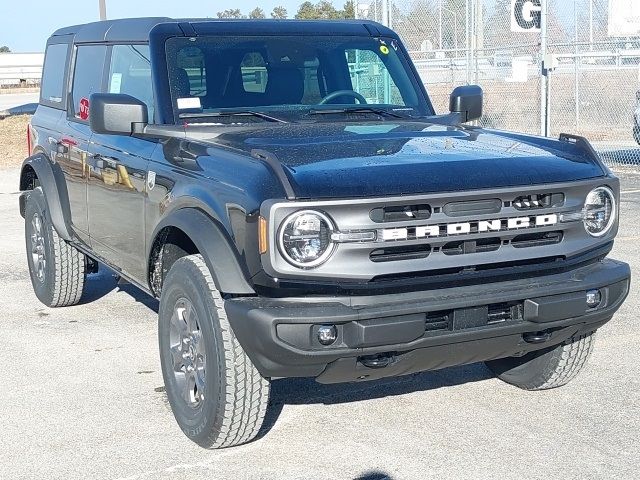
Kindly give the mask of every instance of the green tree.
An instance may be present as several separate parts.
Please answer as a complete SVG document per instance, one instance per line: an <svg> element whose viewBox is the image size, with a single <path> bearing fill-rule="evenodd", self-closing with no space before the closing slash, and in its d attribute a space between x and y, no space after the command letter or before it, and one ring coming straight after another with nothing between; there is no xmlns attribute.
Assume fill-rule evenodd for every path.
<svg viewBox="0 0 640 480"><path fill-rule="evenodd" d="M217 17L223 19L238 19L247 18L241 13L240 9L228 9L221 12L217 12Z"/></svg>
<svg viewBox="0 0 640 480"><path fill-rule="evenodd" d="M265 13L260 7L256 7L249 13L248 17L251 19L265 19L266 17Z"/></svg>
<svg viewBox="0 0 640 480"><path fill-rule="evenodd" d="M305 1L300 5L296 14L294 18L297 19L318 19L318 14L315 5L309 1Z"/></svg>
<svg viewBox="0 0 640 480"><path fill-rule="evenodd" d="M9 47L5 45L0 47L0 53L10 53L11 51Z"/></svg>
<svg viewBox="0 0 640 480"><path fill-rule="evenodd" d="M341 13L342 18L348 19L352 19L355 18L355 0L347 0L343 7L343 10L339 13Z"/></svg>
<svg viewBox="0 0 640 480"><path fill-rule="evenodd" d="M330 1L324 0L320 0L315 6L318 16L317 18L322 19L336 19L341 18L340 13L334 6Z"/></svg>
<svg viewBox="0 0 640 480"><path fill-rule="evenodd" d="M288 15L287 9L281 6L275 6L271 13L271 18L276 19L286 19Z"/></svg>
<svg viewBox="0 0 640 480"><path fill-rule="evenodd" d="M343 10L337 10L331 1L325 0L321 0L314 4L308 0L301 4L295 16L296 19L337 19L354 18L355 6L352 0L347 0Z"/></svg>

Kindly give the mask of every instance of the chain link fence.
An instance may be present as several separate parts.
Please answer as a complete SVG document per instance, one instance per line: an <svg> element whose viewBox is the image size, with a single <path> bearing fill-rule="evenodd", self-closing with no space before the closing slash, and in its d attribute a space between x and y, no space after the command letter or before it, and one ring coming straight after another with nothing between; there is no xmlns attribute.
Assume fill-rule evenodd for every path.
<svg viewBox="0 0 640 480"><path fill-rule="evenodd" d="M542 75L544 55L542 34L538 32L511 32L511 0L360 0L356 9L358 18L367 18L387 24L399 33L408 49L439 113L448 110L448 95L454 87L463 84L481 84L485 94L484 115L479 123L486 127L526 132L532 134L544 134L546 125L548 135L557 137L561 133L572 133L585 136L591 141L607 163L613 166L640 165L640 128L636 123L640 118L638 91L640 87L640 37L628 37L617 33L609 17L610 0L547 0L546 58L545 67L553 67L546 78ZM632 0L616 0L620 3L632 4ZM538 0L530 0L531 7Z"/></svg>

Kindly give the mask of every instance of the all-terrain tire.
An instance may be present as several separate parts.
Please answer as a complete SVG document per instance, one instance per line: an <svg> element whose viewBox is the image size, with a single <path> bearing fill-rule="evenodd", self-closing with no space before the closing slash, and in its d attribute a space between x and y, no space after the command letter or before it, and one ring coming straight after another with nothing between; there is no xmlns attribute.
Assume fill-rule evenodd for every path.
<svg viewBox="0 0 640 480"><path fill-rule="evenodd" d="M37 298L48 307L61 307L74 305L78 303L82 296L86 275L86 264L85 255L59 237L50 220L45 198L41 187L36 187L28 196L25 209L25 238L28 264L32 283Z"/></svg>
<svg viewBox="0 0 640 480"><path fill-rule="evenodd" d="M218 449L243 444L255 438L262 425L267 408L270 390L270 381L262 377L237 340L227 318L223 299L217 288L206 264L200 255L190 255L177 260L171 268L163 284L159 310L159 344L163 376L168 399L177 422L184 433L193 441L206 448ZM196 366L196 375L203 369L202 377L196 376L191 384L185 380L187 364L181 365L181 360L175 354L178 345L183 346L182 335L188 336L189 328L193 328L195 333L190 337L197 346L191 354L189 365ZM188 328L179 333L184 326L175 327L183 319ZM184 385L200 385L201 391L190 386L185 391ZM185 350L182 358L189 358L189 350ZM206 360L200 359L198 351L202 352ZM192 400L200 394L204 396L197 401Z"/></svg>
<svg viewBox="0 0 640 480"><path fill-rule="evenodd" d="M595 340L595 332L571 337L555 347L530 353L521 357L511 357L485 362L488 368L494 372L499 379L526 390L543 390L563 386L577 376L586 363L592 351Z"/></svg>

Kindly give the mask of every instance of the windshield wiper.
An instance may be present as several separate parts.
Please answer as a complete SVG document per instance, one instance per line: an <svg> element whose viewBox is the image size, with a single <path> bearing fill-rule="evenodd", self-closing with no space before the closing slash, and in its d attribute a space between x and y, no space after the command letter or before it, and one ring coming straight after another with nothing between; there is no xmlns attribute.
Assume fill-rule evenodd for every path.
<svg viewBox="0 0 640 480"><path fill-rule="evenodd" d="M272 122L285 123L289 123L288 121L259 112L247 110L239 110L235 111L221 111L213 112L191 113L183 113L179 115L179 119L207 118L230 116L251 116Z"/></svg>
<svg viewBox="0 0 640 480"><path fill-rule="evenodd" d="M327 109L314 109L309 112L310 115L345 113L372 113L377 114L383 116L387 116L397 118L407 119L408 117L396 113L388 110L376 107L370 106L360 106L356 107L335 108Z"/></svg>

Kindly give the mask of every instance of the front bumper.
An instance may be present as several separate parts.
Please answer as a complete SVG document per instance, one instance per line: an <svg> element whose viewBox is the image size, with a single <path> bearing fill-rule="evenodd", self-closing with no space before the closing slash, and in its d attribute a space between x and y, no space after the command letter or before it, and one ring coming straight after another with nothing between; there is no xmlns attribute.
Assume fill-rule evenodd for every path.
<svg viewBox="0 0 640 480"><path fill-rule="evenodd" d="M323 383L369 380L522 354L557 344L576 334L593 331L608 321L624 301L629 291L630 271L628 264L607 259L566 273L485 284L388 295L363 296L282 298L250 297L228 299L225 303L227 315L237 338L262 375L266 377L313 377ZM316 339L318 326L328 324L337 326L337 341L330 346L323 346ZM602 301L596 308L588 308L585 301L586 290L601 289Z"/></svg>

